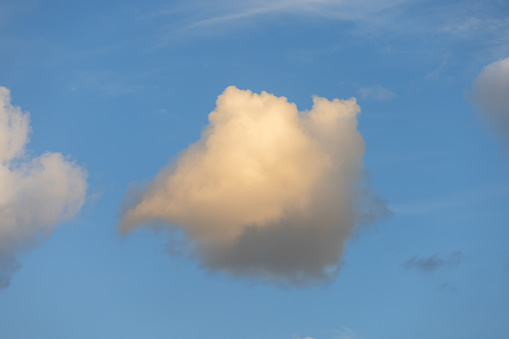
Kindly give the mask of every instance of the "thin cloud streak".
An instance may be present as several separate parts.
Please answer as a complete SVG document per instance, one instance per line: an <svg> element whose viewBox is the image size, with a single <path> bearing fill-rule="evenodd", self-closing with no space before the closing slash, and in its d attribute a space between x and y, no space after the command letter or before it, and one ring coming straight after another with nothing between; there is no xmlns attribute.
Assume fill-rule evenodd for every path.
<svg viewBox="0 0 509 339"><path fill-rule="evenodd" d="M205 18L196 20L180 28L184 30L236 22L243 19L258 18L263 16L287 14L311 17L322 17L346 21L362 21L367 20L377 13L384 11L404 3L408 2L408 0L391 0L379 1L365 0L361 1L313 0L286 1L278 0L280 1L223 1L214 3L213 8L206 4L199 2L190 6L190 10L195 14L206 17ZM174 13L174 10L168 13Z"/></svg>

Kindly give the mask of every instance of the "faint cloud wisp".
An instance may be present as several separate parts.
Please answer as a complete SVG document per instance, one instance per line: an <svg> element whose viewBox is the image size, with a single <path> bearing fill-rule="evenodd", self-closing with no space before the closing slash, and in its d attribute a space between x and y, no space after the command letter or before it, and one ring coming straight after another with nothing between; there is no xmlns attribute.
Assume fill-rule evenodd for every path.
<svg viewBox="0 0 509 339"><path fill-rule="evenodd" d="M260 1L250 0L239 1L223 0L214 3L213 7L203 2L197 1L189 3L188 7L195 13L201 16L201 18L196 19L182 28L186 30L223 24L230 23L257 17L273 15L290 14L306 16L315 16L347 21L369 21L376 18L376 14L390 9L400 4L408 2L408 0L384 0L380 1L366 0L350 1L328 0L280 0L272 1L264 0ZM174 13L174 11L169 11L169 13Z"/></svg>
<svg viewBox="0 0 509 339"><path fill-rule="evenodd" d="M460 264L463 258L463 253L460 251L455 251L447 256L441 256L436 254L429 257L420 257L416 255L407 260L402 266L405 270L415 270L426 273L433 273L438 270L444 268L453 268Z"/></svg>
<svg viewBox="0 0 509 339"><path fill-rule="evenodd" d="M479 108L483 119L498 132L506 144L509 144L509 58L506 58L492 63L484 67L476 79L473 85L473 91L472 95L474 101Z"/></svg>
<svg viewBox="0 0 509 339"><path fill-rule="evenodd" d="M361 98L366 99L371 99L379 101L388 101L393 99L397 97L397 94L386 88L382 86L378 85L373 86L359 87L358 92Z"/></svg>

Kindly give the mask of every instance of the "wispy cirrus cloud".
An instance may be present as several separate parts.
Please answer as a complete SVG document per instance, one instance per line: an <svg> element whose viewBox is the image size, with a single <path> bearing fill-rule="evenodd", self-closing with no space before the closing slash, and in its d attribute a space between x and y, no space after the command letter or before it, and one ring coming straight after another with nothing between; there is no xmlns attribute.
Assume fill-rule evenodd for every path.
<svg viewBox="0 0 509 339"><path fill-rule="evenodd" d="M477 1L456 1L444 3L437 6L423 2L419 2L407 0L303 0L244 0L240 1L228 0L222 0L211 2L195 0L196 1L177 2L158 11L153 15L178 15L185 18L180 24L180 30L206 28L228 24L242 24L252 20L271 18L276 19L283 15L291 15L305 17L318 17L334 20L362 23L362 27L357 27L357 32L371 29L371 34L382 27L389 31L405 35L426 34L442 35L451 37L455 39L476 39L480 37L490 37L498 42L509 42L509 33L505 33L509 24L509 19L502 14L507 6L499 1L486 1L481 3Z"/></svg>
<svg viewBox="0 0 509 339"><path fill-rule="evenodd" d="M212 2L198 0L178 1L152 12L143 18L159 18L155 21L162 23L149 50L158 49L177 41L187 41L194 36L235 35L242 31L252 31L277 25L293 24L296 18L306 21L310 26L319 29L323 23L341 23L337 33L341 41L331 41L320 47L314 45L308 57L321 50L337 50L339 44L343 48L357 44L361 41L369 42L387 53L405 53L421 51L431 58L444 53L444 49L452 50L468 48L470 63L478 63L490 58L499 58L509 51L509 18L503 14L509 12L509 5L501 1L489 0L482 2L471 0L461 1L457 0L439 3L405 0L359 0L304 0L288 1L284 0L266 1L245 0L241 1L223 0ZM432 69L428 70L427 80L438 78L444 72L449 61L447 55ZM290 58L297 59L302 58L298 50L291 53ZM306 46L302 45L300 49L306 52Z"/></svg>

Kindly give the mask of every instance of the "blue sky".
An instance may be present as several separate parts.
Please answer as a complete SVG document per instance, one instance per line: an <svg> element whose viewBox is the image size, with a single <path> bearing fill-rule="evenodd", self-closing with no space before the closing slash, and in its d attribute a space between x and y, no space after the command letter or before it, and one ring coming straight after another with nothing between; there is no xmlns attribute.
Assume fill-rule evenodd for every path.
<svg viewBox="0 0 509 339"><path fill-rule="evenodd" d="M0 289L0 337L5 338L262 338L367 339L390 338L507 338L509 310L509 208L509 160L506 125L509 114L507 78L501 61L509 57L509 4L505 1L308 0L294 1L86 1L0 0L0 85L10 90L13 105L30 114L30 132L23 155L15 160L26 164L51 151L62 170L56 177L75 183L87 182L86 194L79 187L58 196L81 209L69 218L56 216L45 225L49 231L21 237L12 245L0 238L0 255L16 256L20 267L11 276L10 285ZM356 98L361 110L357 128L366 145L362 163L370 190L383 199L391 215L359 229L349 238L338 274L331 280L302 286L217 271L203 263L206 258L168 254L168 231L141 228L124 235L118 234L119 210L129 186L150 182L166 165L174 163L188 146L200 139L217 99L229 85L256 93L267 92L296 104L300 112L313 109L313 94L330 100ZM28 214L55 201L49 195L57 189L47 189L48 198L18 206L15 213ZM38 219L26 227L43 226ZM350 139L337 147L349 149ZM23 193L21 184L10 189ZM485 96L484 88L498 97ZM501 74L498 80L489 74Z"/></svg>

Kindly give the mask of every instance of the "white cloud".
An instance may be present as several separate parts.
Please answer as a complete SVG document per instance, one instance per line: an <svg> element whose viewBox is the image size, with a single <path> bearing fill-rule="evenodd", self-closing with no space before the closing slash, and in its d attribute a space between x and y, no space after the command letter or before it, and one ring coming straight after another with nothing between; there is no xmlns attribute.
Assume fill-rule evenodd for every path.
<svg viewBox="0 0 509 339"><path fill-rule="evenodd" d="M71 219L80 209L84 201L86 190L86 171L68 160L62 154L47 152L38 157L31 158L25 153L25 148L29 140L30 124L29 114L12 105L9 89L0 86L0 287L8 285L11 275L19 266L15 258L16 252L34 246L41 236L49 234L60 222Z"/></svg>
<svg viewBox="0 0 509 339"><path fill-rule="evenodd" d="M476 79L473 85L473 99L480 109L484 120L498 132L506 142L509 142L509 57L492 63L484 67Z"/></svg>
<svg viewBox="0 0 509 339"><path fill-rule="evenodd" d="M209 116L210 123L200 140L181 153L177 162L163 169L143 193L123 211L119 228L120 232L128 232L151 220L160 220L184 232L193 244L192 254L207 268L239 275L287 283L304 283L333 278L339 269L345 245L356 224L384 215L387 211L383 202L371 193L363 181L362 158L364 151L364 141L357 129L357 115L360 110L354 99L330 101L319 97L313 97L314 106L309 112L299 112L294 104L266 92L258 94L229 87L217 100L217 107Z"/></svg>

